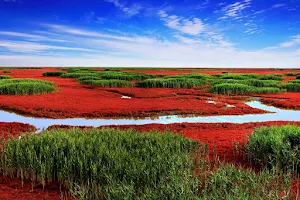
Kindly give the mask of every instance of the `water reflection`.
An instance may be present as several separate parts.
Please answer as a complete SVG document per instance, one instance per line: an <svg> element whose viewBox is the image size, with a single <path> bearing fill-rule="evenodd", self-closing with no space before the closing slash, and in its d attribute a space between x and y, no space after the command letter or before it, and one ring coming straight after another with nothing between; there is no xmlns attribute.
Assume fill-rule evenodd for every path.
<svg viewBox="0 0 300 200"><path fill-rule="evenodd" d="M268 111L273 113L261 114L232 115L214 116L208 116L184 117L176 115L166 116L161 116L155 119L148 118L140 119L86 119L82 118L60 119L52 119L32 117L28 117L4 111L0 111L0 122L16 122L27 123L35 126L40 131L50 126L59 124L63 125L80 126L91 126L96 127L104 125L139 125L155 123L163 124L178 123L188 122L193 123L216 123L220 122L239 123L261 122L274 121L300 121L300 111L286 110L279 109L272 106L265 105L258 101L253 101L245 103L252 107Z"/></svg>

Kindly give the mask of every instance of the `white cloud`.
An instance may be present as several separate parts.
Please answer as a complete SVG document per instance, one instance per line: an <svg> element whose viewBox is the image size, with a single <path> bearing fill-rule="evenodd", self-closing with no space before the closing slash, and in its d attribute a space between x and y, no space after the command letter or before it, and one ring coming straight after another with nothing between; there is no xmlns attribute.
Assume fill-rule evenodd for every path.
<svg viewBox="0 0 300 200"><path fill-rule="evenodd" d="M278 8L286 6L286 4L275 4L271 7L274 8Z"/></svg>
<svg viewBox="0 0 300 200"><path fill-rule="evenodd" d="M116 7L122 11L126 14L126 16L130 18L131 17L139 14L140 12L144 7L142 5L135 3L128 7L125 3L123 3L118 0L104 0L107 2L113 3L115 6Z"/></svg>
<svg viewBox="0 0 300 200"><path fill-rule="evenodd" d="M64 35L66 40L70 41L69 46L48 45L39 43L16 41L0 41L0 47L2 47L2 53L0 57L0 65L5 66L43 66L47 65L52 66L76 66L80 65L87 66L119 66L134 67L138 66L153 67L232 67L298 67L300 60L299 52L285 52L273 50L242 51L232 47L232 44L224 39L222 35L214 32L206 31L203 37L198 37L188 34L176 34L174 39L165 40L154 39L151 37L140 37L127 33L127 36L119 36L111 34L104 34L66 26L56 25L50 28L54 31L52 37L55 38L57 33ZM45 56L54 52L59 54L54 56L53 55ZM21 56L19 52L27 54ZM70 55L69 51L75 51Z"/></svg>
<svg viewBox="0 0 300 200"><path fill-rule="evenodd" d="M230 4L222 8L221 11L224 14L218 19L229 19L227 18L239 19L243 17L243 11L251 6L251 0L243 0L245 1L236 2L232 4Z"/></svg>
<svg viewBox="0 0 300 200"><path fill-rule="evenodd" d="M292 36L290 41L281 43L279 46L282 47L291 47L295 46L300 45L300 35L295 35L297 36Z"/></svg>
<svg viewBox="0 0 300 200"><path fill-rule="evenodd" d="M180 32L192 35L198 35L204 31L206 27L204 23L198 18L186 19L188 18L181 17L174 15L169 15L163 10L159 10L158 13L159 16L162 21L164 21L166 26L172 29L180 31Z"/></svg>
<svg viewBox="0 0 300 200"><path fill-rule="evenodd" d="M44 41L61 42L67 42L64 40L51 38L40 35L24 33L18 32L4 31L0 31L0 35L5 35L11 37L19 37L28 39L32 41Z"/></svg>
<svg viewBox="0 0 300 200"><path fill-rule="evenodd" d="M8 49L9 51L16 52L26 53L31 52L31 53L36 52L40 52L48 50L57 50L76 51L85 51L90 52L93 50L84 48L70 47L58 46L48 45L37 43L32 42L14 41L1 41L0 39L0 47L2 47Z"/></svg>
<svg viewBox="0 0 300 200"><path fill-rule="evenodd" d="M85 37L89 37L106 38L115 40L119 40L135 42L141 42L148 43L153 41L153 39L145 37L139 36L133 36L131 37L123 36L108 34L103 33L99 32L91 31L75 28L70 27L66 26L49 24L45 26L52 28L51 29L56 32L65 33L73 35L81 36Z"/></svg>

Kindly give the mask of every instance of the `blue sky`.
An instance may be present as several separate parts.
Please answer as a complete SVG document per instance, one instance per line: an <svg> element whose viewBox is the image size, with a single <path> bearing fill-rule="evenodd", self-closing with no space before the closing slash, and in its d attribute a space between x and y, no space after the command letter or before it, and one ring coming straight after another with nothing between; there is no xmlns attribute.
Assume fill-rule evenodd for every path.
<svg viewBox="0 0 300 200"><path fill-rule="evenodd" d="M167 0L163 1L103 0L42 0L38 1L28 0L0 0L0 65L5 66L69 66L164 67L262 67L300 68L300 0L201 0Z"/></svg>

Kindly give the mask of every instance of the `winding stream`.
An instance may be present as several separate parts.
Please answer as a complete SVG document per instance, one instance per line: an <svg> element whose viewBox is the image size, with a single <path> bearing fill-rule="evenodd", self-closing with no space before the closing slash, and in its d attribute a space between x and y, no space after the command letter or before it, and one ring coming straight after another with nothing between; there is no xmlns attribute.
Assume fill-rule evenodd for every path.
<svg viewBox="0 0 300 200"><path fill-rule="evenodd" d="M89 119L81 118L59 119L52 119L32 117L28 117L5 111L0 111L0 122L14 122L27 123L33 125L40 131L52 125L56 125L61 124L61 125L82 126L91 126L96 127L106 125L139 125L157 123L161 124L180 123L186 122L195 123L216 123L220 122L237 123L263 122L272 121L300 121L300 111L289 110L285 110L265 105L258 101L253 101L245 103L254 108L260 109L268 111L273 113L261 114L232 115L212 116L203 116L183 117L179 115L161 116L155 119L148 118L140 119Z"/></svg>

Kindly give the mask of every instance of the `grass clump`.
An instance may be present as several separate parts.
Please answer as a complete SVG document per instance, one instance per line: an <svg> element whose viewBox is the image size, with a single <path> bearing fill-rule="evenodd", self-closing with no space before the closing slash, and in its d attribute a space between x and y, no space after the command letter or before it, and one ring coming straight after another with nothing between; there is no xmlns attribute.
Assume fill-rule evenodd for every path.
<svg viewBox="0 0 300 200"><path fill-rule="evenodd" d="M47 72L43 73L43 76L47 77L60 76L66 73L64 72Z"/></svg>
<svg viewBox="0 0 300 200"><path fill-rule="evenodd" d="M217 84L213 86L210 90L210 92L227 95L236 94L240 95L257 94L271 94L278 93L286 91L284 90L279 88L271 87L256 87L238 83L225 83L223 84Z"/></svg>
<svg viewBox="0 0 300 200"><path fill-rule="evenodd" d="M88 67L74 67L72 68L66 68L66 71L69 73L79 72L84 71L88 71L92 69Z"/></svg>
<svg viewBox="0 0 300 200"><path fill-rule="evenodd" d="M61 75L62 78L78 78L86 76L93 76L96 74L93 72L75 72L73 73L66 73Z"/></svg>
<svg viewBox="0 0 300 200"><path fill-rule="evenodd" d="M200 87L206 85L206 81L197 79L193 79L189 78L190 79L176 78L161 78L163 79L157 78L159 79L148 79L138 83L139 88L140 87L149 88L185 88Z"/></svg>
<svg viewBox="0 0 300 200"><path fill-rule="evenodd" d="M287 76L296 76L298 75L292 72L288 72L284 75Z"/></svg>
<svg viewBox="0 0 300 200"><path fill-rule="evenodd" d="M285 89L286 88L288 92L300 92L300 82L298 83L288 83L285 85Z"/></svg>
<svg viewBox="0 0 300 200"><path fill-rule="evenodd" d="M10 139L4 146L4 150L2 154L2 166L5 166L4 173L18 175L17 170L21 172L21 178L24 179L27 175L34 183L37 175L44 185L46 181L57 180L69 187L73 195L80 199L182 199L193 195L192 185L188 182L193 180L192 175L193 163L188 154L197 146L197 143L180 135L166 132L162 134L159 132L141 133L134 130L100 129L93 129L85 131L75 129L73 130L57 130L47 131L40 135L35 135L27 136L21 139Z"/></svg>
<svg viewBox="0 0 300 200"><path fill-rule="evenodd" d="M12 79L12 77L11 76L1 75L0 76L0 80L3 79Z"/></svg>
<svg viewBox="0 0 300 200"><path fill-rule="evenodd" d="M82 84L87 84L92 86L109 87L132 87L132 83L128 81L122 80L100 80L93 78L89 79L83 80L82 79L78 82Z"/></svg>
<svg viewBox="0 0 300 200"><path fill-rule="evenodd" d="M256 164L260 166L272 168L277 168L285 171L287 170L291 170L299 172L300 162L300 127L292 125L287 125L285 126L281 126L263 127L256 129L252 135L250 135L249 141L246 147L246 151L252 161Z"/></svg>
<svg viewBox="0 0 300 200"><path fill-rule="evenodd" d="M157 200L161 199L182 200L189 199L193 200L202 199L280 199L284 196L289 197L289 193L292 183L291 175L284 176L274 171L263 170L257 173L249 169L245 169L228 164L222 164L217 170L214 166L214 162L220 164L216 161L206 160L207 154L207 147L201 145L178 134L155 132L142 133L134 130L105 129L91 129L83 131L78 129L45 131L39 135L34 134L25 136L21 139L13 138L7 141L3 141L0 153L0 172L4 175L23 179L31 179L33 185L37 183L45 183L53 181L58 181L66 187L75 199L128 199L145 200L152 199ZM201 175L194 175L194 170L198 171Z"/></svg>
<svg viewBox="0 0 300 200"><path fill-rule="evenodd" d="M227 95L234 94L250 94L252 91L252 87L248 86L249 85L240 84L236 83L236 84L229 83L226 83L222 84L218 84L213 86L210 90L211 92L219 94L223 94Z"/></svg>
<svg viewBox="0 0 300 200"><path fill-rule="evenodd" d="M113 71L95 72L97 71L79 72L78 71L73 73L68 73L61 76L61 77L66 78L75 78L92 77L96 77L103 80L112 80L110 79L117 80L124 80L131 81L135 80L138 81L150 78L154 78L157 76L142 73L124 72Z"/></svg>
<svg viewBox="0 0 300 200"><path fill-rule="evenodd" d="M41 94L50 93L56 90L56 89L53 83L51 82L41 80L33 79L3 79L1 80L0 81L0 94L3 95L24 95Z"/></svg>
<svg viewBox="0 0 300 200"><path fill-rule="evenodd" d="M196 79L205 80L213 78L209 75L203 74L177 74L179 75L171 76L166 76L163 78L169 79L173 79L171 78L178 79Z"/></svg>
<svg viewBox="0 0 300 200"><path fill-rule="evenodd" d="M212 172L210 177L204 181L204 188L201 195L199 199L232 200L252 199L259 200L275 200L284 198L289 199L292 185L292 177L289 173L284 175L276 170L263 170L257 173L250 169L245 169L241 167L236 167L232 165L228 164L222 164L216 171Z"/></svg>
<svg viewBox="0 0 300 200"><path fill-rule="evenodd" d="M260 77L258 78L261 80L273 80L282 81L283 79L283 75L279 74L266 74L268 75L263 75Z"/></svg>

